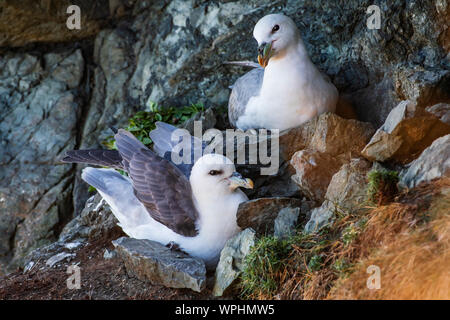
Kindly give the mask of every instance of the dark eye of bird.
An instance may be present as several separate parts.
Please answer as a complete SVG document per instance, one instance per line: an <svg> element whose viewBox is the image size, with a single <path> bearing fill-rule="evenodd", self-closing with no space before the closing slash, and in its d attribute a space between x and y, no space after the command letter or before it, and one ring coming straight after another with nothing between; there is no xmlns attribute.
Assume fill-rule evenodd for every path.
<svg viewBox="0 0 450 320"><path fill-rule="evenodd" d="M272 30L272 33L276 32L280 29L279 25L275 25Z"/></svg>
<svg viewBox="0 0 450 320"><path fill-rule="evenodd" d="M222 173L222 171L218 170L211 170L209 173L209 175L216 176L214 175L218 175Z"/></svg>

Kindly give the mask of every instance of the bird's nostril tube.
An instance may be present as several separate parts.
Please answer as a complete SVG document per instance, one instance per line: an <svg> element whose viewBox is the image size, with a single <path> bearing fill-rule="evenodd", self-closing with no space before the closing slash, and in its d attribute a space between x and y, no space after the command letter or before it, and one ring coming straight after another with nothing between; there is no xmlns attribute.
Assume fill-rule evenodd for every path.
<svg viewBox="0 0 450 320"><path fill-rule="evenodd" d="M264 55L264 51L266 46L266 43L262 43L258 48L258 54L262 56Z"/></svg>

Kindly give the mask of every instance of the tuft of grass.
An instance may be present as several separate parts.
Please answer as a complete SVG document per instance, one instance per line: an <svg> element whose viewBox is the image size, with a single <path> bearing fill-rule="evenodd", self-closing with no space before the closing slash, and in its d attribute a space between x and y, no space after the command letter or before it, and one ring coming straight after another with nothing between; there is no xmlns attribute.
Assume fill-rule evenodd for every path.
<svg viewBox="0 0 450 320"><path fill-rule="evenodd" d="M270 296L278 290L278 273L282 268L285 260L288 256L291 248L290 240L279 240L278 238L271 236L266 236L257 240L257 241L244 261L245 266L241 277L242 281L241 285L242 289L241 295L244 297Z"/></svg>
<svg viewBox="0 0 450 320"><path fill-rule="evenodd" d="M138 112L127 121L129 122L128 126L124 129L130 132L141 142L148 147L152 145L152 140L150 139L149 134L152 130L156 128L156 122L161 121L174 125L178 125L182 124L192 117L196 115L196 114L205 110L203 104L199 103L188 105L190 106L176 107L162 107L153 102L152 102L147 110ZM115 145L115 140L113 136L109 136L103 143L104 146L109 149L117 149Z"/></svg>
<svg viewBox="0 0 450 320"><path fill-rule="evenodd" d="M322 269L325 264L322 253L330 244L324 238L324 234L307 234L299 231L287 239L279 239L273 236L263 236L259 238L251 249L249 254L244 261L244 269L241 275L241 297L245 299L273 299L282 290L283 283L289 280L295 274L301 274L305 275L310 274Z"/></svg>
<svg viewBox="0 0 450 320"><path fill-rule="evenodd" d="M367 174L369 184L368 185L368 200L378 205L382 205L392 201L394 197L398 192L397 184L399 180L399 174L397 171L381 170L372 170Z"/></svg>

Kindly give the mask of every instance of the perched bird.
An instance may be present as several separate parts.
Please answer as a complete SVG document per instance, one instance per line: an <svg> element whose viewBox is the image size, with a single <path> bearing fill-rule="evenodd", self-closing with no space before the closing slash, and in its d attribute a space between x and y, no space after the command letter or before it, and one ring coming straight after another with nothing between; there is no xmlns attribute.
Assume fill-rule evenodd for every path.
<svg viewBox="0 0 450 320"><path fill-rule="evenodd" d="M127 177L112 169L86 167L82 172L82 179L94 187L110 206L124 232L131 237L139 239L149 239L181 250L193 256L203 259L208 267L213 267L217 263L220 253L226 241L240 231L236 221L236 215L239 204L249 199L238 187L253 188L253 182L249 179L245 179L236 171L233 162L224 156L216 154L207 154L202 156L194 163L174 164L169 159L175 145L170 136L176 128L164 123L157 123L158 127L151 134L157 154L146 147L130 133L121 129L115 134L117 150L75 150L67 152L62 162L87 163L121 169L128 173ZM197 138L191 137L188 143L194 143ZM204 147L201 143L195 146Z"/></svg>
<svg viewBox="0 0 450 320"><path fill-rule="evenodd" d="M261 128L282 130L298 126L303 123L322 113L335 111L338 98L338 91L328 78L319 71L310 59L295 23L289 17L279 14L270 14L260 19L255 26L253 34L258 43L258 61L261 67L252 70L239 78L233 86L228 105L230 123L235 127L244 130Z"/></svg>

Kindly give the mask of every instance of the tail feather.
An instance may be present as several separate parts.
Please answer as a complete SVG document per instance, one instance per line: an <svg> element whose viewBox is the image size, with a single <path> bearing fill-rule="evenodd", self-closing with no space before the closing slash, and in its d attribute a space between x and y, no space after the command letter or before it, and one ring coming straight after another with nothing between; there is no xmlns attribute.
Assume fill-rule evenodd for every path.
<svg viewBox="0 0 450 320"><path fill-rule="evenodd" d="M134 194L133 188L130 180L113 169L100 169L88 167L83 169L81 177L86 182L96 188L105 201L109 204L113 213L118 220L122 228L129 236L133 236L135 228L139 226L151 223L155 223L148 213L145 208L138 200Z"/></svg>
<svg viewBox="0 0 450 320"><path fill-rule="evenodd" d="M120 184L124 184L130 183L127 179L118 172L113 169L99 169L88 167L83 170L81 176L84 181L95 188L99 191L109 196L115 196L115 185Z"/></svg>

